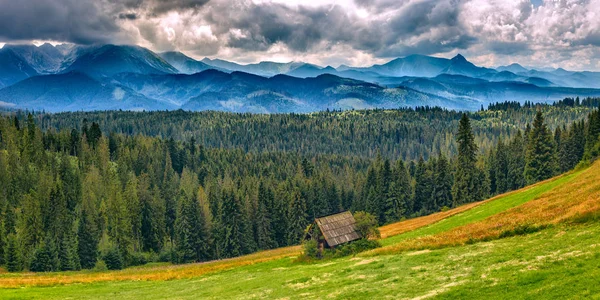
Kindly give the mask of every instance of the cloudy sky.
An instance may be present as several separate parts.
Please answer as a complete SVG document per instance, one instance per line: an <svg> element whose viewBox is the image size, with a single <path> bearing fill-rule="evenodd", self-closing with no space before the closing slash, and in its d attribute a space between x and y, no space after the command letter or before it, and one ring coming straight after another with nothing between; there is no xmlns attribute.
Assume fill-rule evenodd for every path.
<svg viewBox="0 0 600 300"><path fill-rule="evenodd" d="M102 43L135 44L157 51L179 50L195 58L214 57L246 63L264 60L279 61L295 60L335 66L342 64L365 66L412 54L419 54L452 57L459 52L479 65L495 66L518 62L524 65L540 67L562 67L573 70L600 70L600 0L317 0L112 0L0 0L0 44L47 41L86 44Z"/></svg>

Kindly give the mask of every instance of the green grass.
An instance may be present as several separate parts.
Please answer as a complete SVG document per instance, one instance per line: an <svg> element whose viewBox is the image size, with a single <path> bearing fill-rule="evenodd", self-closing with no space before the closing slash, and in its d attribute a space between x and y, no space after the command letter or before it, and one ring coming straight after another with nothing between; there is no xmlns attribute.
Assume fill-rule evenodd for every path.
<svg viewBox="0 0 600 300"><path fill-rule="evenodd" d="M513 297L534 299L547 298L599 298L600 288L597 282L600 277L600 222L573 226L562 225L526 236L519 236L483 243L428 251L408 252L401 255L390 255L367 258L345 258L311 264L299 264L287 259L258 264L188 280L108 282L47 287L37 287L0 290L0 298L89 299L161 299L165 298L186 299L253 299L271 298L312 299L330 298L348 299L407 298L427 296L449 299L463 298L502 299Z"/></svg>
<svg viewBox="0 0 600 300"><path fill-rule="evenodd" d="M404 240L441 233L458 227L482 220L488 217L525 203L536 198L558 186L567 183L573 179L582 172L580 171L559 178L555 180L535 186L525 191L508 195L478 206L459 214L447 218L428 226L424 227L408 232L381 240L381 245L386 246L396 244Z"/></svg>

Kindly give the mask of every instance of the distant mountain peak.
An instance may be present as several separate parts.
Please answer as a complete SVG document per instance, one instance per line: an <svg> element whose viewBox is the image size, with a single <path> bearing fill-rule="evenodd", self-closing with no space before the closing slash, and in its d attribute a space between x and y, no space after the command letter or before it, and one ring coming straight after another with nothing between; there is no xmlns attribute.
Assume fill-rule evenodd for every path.
<svg viewBox="0 0 600 300"><path fill-rule="evenodd" d="M451 61L467 62L467 60L463 55L459 53L460 54L458 54L450 60L453 60Z"/></svg>

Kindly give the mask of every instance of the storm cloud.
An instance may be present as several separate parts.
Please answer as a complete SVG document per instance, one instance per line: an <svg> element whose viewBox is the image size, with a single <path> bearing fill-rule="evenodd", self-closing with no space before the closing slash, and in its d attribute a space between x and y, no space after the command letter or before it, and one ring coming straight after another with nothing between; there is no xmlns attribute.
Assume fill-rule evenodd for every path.
<svg viewBox="0 0 600 300"><path fill-rule="evenodd" d="M198 58L208 56L244 62L255 62L261 60L305 60L322 65L335 64L368 65L411 54L435 55L448 57L461 53L477 63L491 66L523 61L538 66L562 66L574 69L600 69L598 64L600 39L600 0L333 0L310 1L292 0L28 0L15 1L0 0L0 42L43 40L84 44L97 43L122 43L137 44L157 51L178 50Z"/></svg>

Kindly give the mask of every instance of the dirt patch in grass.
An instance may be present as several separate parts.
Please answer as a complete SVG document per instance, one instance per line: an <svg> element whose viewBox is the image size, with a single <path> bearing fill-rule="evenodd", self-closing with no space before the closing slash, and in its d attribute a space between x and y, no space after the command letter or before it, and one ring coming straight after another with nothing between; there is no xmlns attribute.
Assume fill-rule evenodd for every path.
<svg viewBox="0 0 600 300"><path fill-rule="evenodd" d="M364 259L354 264L353 266L357 266L364 265L377 261L377 259Z"/></svg>
<svg viewBox="0 0 600 300"><path fill-rule="evenodd" d="M410 252L405 255L412 256L419 255L429 253L432 251L429 249L425 249L423 250Z"/></svg>
<svg viewBox="0 0 600 300"><path fill-rule="evenodd" d="M436 289L432 290L425 294L411 299L415 300L420 300L430 298L442 293L446 292L449 288L467 283L467 279L462 281L458 281L449 283L442 286Z"/></svg>

